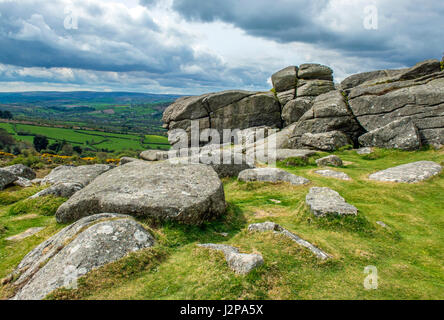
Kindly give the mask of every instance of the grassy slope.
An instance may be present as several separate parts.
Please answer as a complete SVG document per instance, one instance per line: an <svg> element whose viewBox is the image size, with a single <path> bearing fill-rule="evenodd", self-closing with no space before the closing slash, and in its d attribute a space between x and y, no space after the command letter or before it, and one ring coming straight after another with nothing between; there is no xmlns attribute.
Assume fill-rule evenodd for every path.
<svg viewBox="0 0 444 320"><path fill-rule="evenodd" d="M157 249L140 252L92 273L82 280L78 291L59 290L52 298L110 299L444 299L444 199L444 174L423 183L411 185L371 182L365 178L374 171L401 164L421 160L444 161L444 151L414 152L378 151L376 160L368 160L351 150L338 153L347 163L346 168L340 168L354 179L349 182L326 178L314 174L315 166L297 167L284 167L289 171L309 178L313 182L309 186L295 187L287 184L241 183L234 179L224 180L228 208L227 216L198 228L167 224L159 225L142 221L153 230L158 240ZM17 222L9 214L14 211L7 206L0 209L0 222L9 228L7 232L0 235L0 277L5 276L33 246L61 228L56 225L53 218L40 216L28 222ZM327 186L336 190L360 211L358 217L316 219L306 209L304 198L311 186ZM207 242L225 243L237 246L246 252L261 252L266 264L246 276L237 276L229 270L222 255L196 247L197 243ZM335 257L330 261L320 262L308 252L289 240L269 233L259 234L245 232L248 223L267 221L274 221L313 243ZM19 243L9 244L3 238L37 225L48 225L43 233ZM379 272L379 289L368 291L363 288L364 266L375 265ZM385 229L377 225L376 221L384 221L390 228ZM217 232L226 232L230 235L226 239ZM29 207L31 214L37 204ZM276 204L272 199L282 201Z"/></svg>
<svg viewBox="0 0 444 320"><path fill-rule="evenodd" d="M135 150L144 150L146 146L156 149L167 148L168 141L167 137L151 135L146 135L144 142L145 146L141 145L139 136L130 134L124 134L108 133L99 131L77 130L39 126L17 124L15 127L17 131L20 131L43 135L49 138L50 143L63 140L68 141L74 145L84 146L87 141L95 141L94 147L102 149L103 148L110 150L121 151L130 149ZM15 139L19 140L32 142L34 137L32 136L21 136L17 135L13 125L9 123L0 123L0 128L6 129L9 133L14 134Z"/></svg>

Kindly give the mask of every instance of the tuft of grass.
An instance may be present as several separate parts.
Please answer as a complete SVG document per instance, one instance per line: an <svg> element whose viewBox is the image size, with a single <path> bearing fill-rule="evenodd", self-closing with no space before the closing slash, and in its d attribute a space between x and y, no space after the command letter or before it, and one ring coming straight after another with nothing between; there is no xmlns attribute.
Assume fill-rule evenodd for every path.
<svg viewBox="0 0 444 320"><path fill-rule="evenodd" d="M46 196L33 199L26 199L18 202L11 206L8 210L8 214L12 216L30 214L32 213L42 215L49 216L53 216L57 210L60 205L64 203L68 199L58 197L50 196Z"/></svg>
<svg viewBox="0 0 444 320"><path fill-rule="evenodd" d="M39 186L35 186L28 188L23 188L16 186L14 186L0 192L0 206L3 205L9 205L17 202L27 198L31 196L44 189L46 187Z"/></svg>
<svg viewBox="0 0 444 320"><path fill-rule="evenodd" d="M287 166L304 167L309 165L310 164L309 159L308 157L292 157L280 162L281 165Z"/></svg>
<svg viewBox="0 0 444 320"><path fill-rule="evenodd" d="M152 270L168 257L168 251L161 247L155 247L130 254L117 262L111 263L99 269L94 270L78 280L78 289L68 289L62 288L55 291L46 297L47 300L74 300L85 299L94 292L110 289L117 285L121 285L127 281L136 278L141 274Z"/></svg>
<svg viewBox="0 0 444 320"><path fill-rule="evenodd" d="M7 231L7 227L0 223L0 235L1 235Z"/></svg>

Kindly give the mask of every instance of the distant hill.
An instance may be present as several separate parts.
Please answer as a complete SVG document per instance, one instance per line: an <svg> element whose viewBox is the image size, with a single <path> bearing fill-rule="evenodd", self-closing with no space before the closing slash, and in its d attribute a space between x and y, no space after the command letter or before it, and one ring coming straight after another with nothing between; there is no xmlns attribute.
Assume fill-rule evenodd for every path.
<svg viewBox="0 0 444 320"><path fill-rule="evenodd" d="M0 93L0 110L11 112L15 120L30 121L48 125L66 125L74 127L82 127L95 128L115 132L153 134L160 134L164 133L161 120L162 115L167 106L181 96L173 95L129 92L103 92L77 91L75 92L26 92Z"/></svg>
<svg viewBox="0 0 444 320"><path fill-rule="evenodd" d="M37 103L41 102L50 103L58 103L63 104L68 103L91 102L125 103L136 103L159 102L167 100L174 100L181 96L177 95L155 94L147 93L121 92L103 92L83 91L65 92L46 91L42 92L14 92L8 93L0 92L0 104L29 103Z"/></svg>

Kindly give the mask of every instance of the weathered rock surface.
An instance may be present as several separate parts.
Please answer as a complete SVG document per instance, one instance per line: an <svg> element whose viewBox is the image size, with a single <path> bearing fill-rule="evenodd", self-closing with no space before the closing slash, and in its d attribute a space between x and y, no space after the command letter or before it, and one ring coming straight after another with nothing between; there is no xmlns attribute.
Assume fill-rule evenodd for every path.
<svg viewBox="0 0 444 320"><path fill-rule="evenodd" d="M309 133L315 134L320 133L324 133L334 131L339 131L350 137L353 141L357 141L357 137L362 134L362 129L358 123L357 123L347 105L344 97L340 91L333 91L320 95L314 100L313 107L303 115L295 125L291 137L291 144L293 148L300 148L304 146L301 142L301 138L304 134Z"/></svg>
<svg viewBox="0 0 444 320"><path fill-rule="evenodd" d="M297 92L297 97L316 96L318 96L335 90L335 89L333 81L323 80L300 80L298 81Z"/></svg>
<svg viewBox="0 0 444 320"><path fill-rule="evenodd" d="M306 147L324 151L334 151L340 148L352 143L349 137L345 134L339 131L330 131L332 132L318 133L314 134L310 133L305 133L301 138L300 143Z"/></svg>
<svg viewBox="0 0 444 320"><path fill-rule="evenodd" d="M390 149L415 150L421 148L421 139L418 130L413 122L410 118L404 118L402 119L393 121L387 125L369 132L359 137L359 143L364 146L378 147Z"/></svg>
<svg viewBox="0 0 444 320"><path fill-rule="evenodd" d="M33 227L35 228L30 228L23 232L19 234L6 238L7 241L20 241L32 236L44 229L43 227Z"/></svg>
<svg viewBox="0 0 444 320"><path fill-rule="evenodd" d="M32 184L31 180L22 177L18 177L16 181L14 181L14 185L25 188L27 187L31 187L33 186L33 182Z"/></svg>
<svg viewBox="0 0 444 320"><path fill-rule="evenodd" d="M223 252L228 265L232 270L239 274L247 274L256 268L264 264L263 256L259 254L250 254L240 253L238 249L234 247L226 245L216 244L199 244L200 247Z"/></svg>
<svg viewBox="0 0 444 320"><path fill-rule="evenodd" d="M200 164L180 165L175 165L168 162L149 163L137 161L120 166L101 175L86 187L76 193L66 202L60 206L56 213L57 222L64 223L77 220L87 215L103 212L113 212L141 217L149 217L162 220L172 220L190 224L199 224L212 218L217 217L225 212L225 199L223 186L216 172L209 166Z"/></svg>
<svg viewBox="0 0 444 320"><path fill-rule="evenodd" d="M36 177L36 173L30 168L22 164L17 164L12 166L4 167L3 169L10 172L15 175L15 176L24 178L30 180L35 179Z"/></svg>
<svg viewBox="0 0 444 320"><path fill-rule="evenodd" d="M46 189L41 191L34 195L29 198L33 199L50 195L58 197L70 198L70 197L83 188L83 185L78 183L65 183L61 182L53 185Z"/></svg>
<svg viewBox="0 0 444 320"><path fill-rule="evenodd" d="M10 172L1 168L0 171L0 190L6 189L4 188L17 180L17 176Z"/></svg>
<svg viewBox="0 0 444 320"><path fill-rule="evenodd" d="M330 258L330 256L326 253L312 244L277 224L272 222L263 222L265 223L250 224L248 228L249 231L265 232L269 231L273 231L278 234L280 234L291 239L300 245L308 249L319 258L323 260Z"/></svg>
<svg viewBox="0 0 444 320"><path fill-rule="evenodd" d="M334 155L330 155L316 160L316 164L320 167L325 166L330 166L339 167L343 165L343 162L338 156Z"/></svg>
<svg viewBox="0 0 444 320"><path fill-rule="evenodd" d="M245 170L240 173L238 178L239 180L248 182L251 181L257 181L277 183L280 182L287 182L294 185L302 185L310 183L308 179L292 174L284 170L276 168L258 168L254 169Z"/></svg>
<svg viewBox="0 0 444 320"><path fill-rule="evenodd" d="M298 121L304 114L312 108L313 102L315 98L313 97L299 97L293 100L292 100L285 104L282 110L282 119L284 120L284 124L287 126Z"/></svg>
<svg viewBox="0 0 444 320"><path fill-rule="evenodd" d="M52 170L41 182L41 184L71 183L76 183L86 187L89 183L102 174L110 170L112 167L108 165L98 164L94 165L87 165L75 167L76 166L60 166Z"/></svg>
<svg viewBox="0 0 444 320"><path fill-rule="evenodd" d="M333 70L330 68L326 66L318 64L303 64L299 66L298 73L298 78L303 79L313 79L326 80L333 81Z"/></svg>
<svg viewBox="0 0 444 320"><path fill-rule="evenodd" d="M394 121L406 118L410 118L418 129L422 144L437 145L444 145L444 72L438 72L420 78L379 84L368 86L362 85L350 90L349 97L350 108L363 128L367 131L371 131L386 126Z"/></svg>
<svg viewBox="0 0 444 320"><path fill-rule="evenodd" d="M40 300L56 289L70 285L80 277L97 268L120 259L132 252L153 246L154 240L150 233L130 217L116 214L103 213L85 218L67 227L31 251L21 262L13 273L14 278L18 278L13 284L19 289L13 300Z"/></svg>
<svg viewBox="0 0 444 320"><path fill-rule="evenodd" d="M423 181L439 174L442 170L442 166L434 162L430 161L420 161L411 163L398 166L374 173L369 176L369 179L372 180L388 182L407 183L415 183Z"/></svg>
<svg viewBox="0 0 444 320"><path fill-rule="evenodd" d="M347 203L337 192L328 188L312 187L306 197L306 203L311 211L315 216L320 217L325 216L329 214L342 215L357 215L358 211L357 208L352 205Z"/></svg>
<svg viewBox="0 0 444 320"><path fill-rule="evenodd" d="M175 103L168 107L163 116L163 120L169 130L169 142L174 145L180 142L186 145L181 147L187 147L191 141L191 136L192 120L198 120L199 124L198 139L201 138L200 144L205 144L209 142L201 137L199 133L206 129L215 129L219 136L217 143L222 143L223 129L237 129L241 130L261 126L267 126L275 128L280 128L282 124L280 113L281 108L279 103L272 92L260 93L240 91L226 91L224 92L214 93L201 96L188 98Z"/></svg>
<svg viewBox="0 0 444 320"><path fill-rule="evenodd" d="M296 97L296 89L293 89L286 91L278 93L277 92L277 97L281 105L284 106L290 101L295 99Z"/></svg>
<svg viewBox="0 0 444 320"><path fill-rule="evenodd" d="M276 92L282 92L293 89L296 87L297 79L297 70L298 68L294 66L290 66L288 67L283 69L279 71L272 75L272 79L273 87L275 88Z"/></svg>
<svg viewBox="0 0 444 320"><path fill-rule="evenodd" d="M438 60L433 59L420 62L411 68L400 69L396 70L381 70L356 74L349 77L342 81L341 86L343 90L345 90L360 86L371 86L376 84L387 83L406 80L410 80L438 72L440 72L440 64Z"/></svg>
<svg viewBox="0 0 444 320"><path fill-rule="evenodd" d="M140 153L140 158L147 161L160 161L168 159L168 151L154 150L148 150Z"/></svg>
<svg viewBox="0 0 444 320"><path fill-rule="evenodd" d="M250 159L247 155L243 153L241 148L214 149L214 150L202 148L198 154L194 156L173 158L169 160L170 163L175 164L202 164L211 166L220 178L229 177L237 177L239 173L243 171L243 170L255 168L254 159Z"/></svg>
<svg viewBox="0 0 444 320"><path fill-rule="evenodd" d="M347 181L350 181L351 179L347 174L342 172L331 170L318 170L314 173L327 177L329 177Z"/></svg>
<svg viewBox="0 0 444 320"><path fill-rule="evenodd" d="M130 162L136 161L140 161L139 159L130 157L122 157L120 160L119 164L122 165L123 165Z"/></svg>

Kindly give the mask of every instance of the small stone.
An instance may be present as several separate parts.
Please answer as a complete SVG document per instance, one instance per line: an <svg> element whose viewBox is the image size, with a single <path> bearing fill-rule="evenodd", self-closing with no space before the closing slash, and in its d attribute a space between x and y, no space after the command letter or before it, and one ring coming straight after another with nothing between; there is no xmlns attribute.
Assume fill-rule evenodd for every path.
<svg viewBox="0 0 444 320"><path fill-rule="evenodd" d="M385 223L381 221L377 221L376 223L384 228L388 228L388 227Z"/></svg>
<svg viewBox="0 0 444 320"><path fill-rule="evenodd" d="M251 224L248 228L249 231L265 232L269 231L273 231L277 233L287 237L294 241L300 245L308 249L313 253L319 258L323 260L330 258L330 256L326 253L312 244L305 240L304 240L295 234L283 228L279 225L275 223L271 222L265 222L263 223Z"/></svg>
<svg viewBox="0 0 444 320"><path fill-rule="evenodd" d="M352 179L345 173L332 170L317 170L319 171L315 171L315 173L326 177L330 177L342 180L349 181Z"/></svg>
<svg viewBox="0 0 444 320"><path fill-rule="evenodd" d="M168 158L168 151L156 150L146 150L148 151L144 151L140 154L140 158L147 161L158 161L167 160Z"/></svg>
<svg viewBox="0 0 444 320"><path fill-rule="evenodd" d="M316 160L316 164L320 167L326 166L330 166L339 167L343 165L343 161L337 156L335 155L332 155L322 158Z"/></svg>
<svg viewBox="0 0 444 320"><path fill-rule="evenodd" d="M245 170L240 173L238 178L239 180L248 182L251 181L272 182L273 183L282 182L286 182L290 183L294 185L302 185L310 183L309 180L299 176L294 175L284 170L275 168L257 168L255 169L251 169Z"/></svg>
<svg viewBox="0 0 444 320"><path fill-rule="evenodd" d="M357 154L362 155L367 155L372 153L373 151L374 150L370 147L362 147L364 148L360 148L356 150Z"/></svg>
<svg viewBox="0 0 444 320"><path fill-rule="evenodd" d="M234 247L226 245L218 244L200 244L197 246L209 249L223 252L229 267L234 271L239 274L247 274L259 266L263 265L264 261L262 255L258 254L248 254L240 253L238 249Z"/></svg>
<svg viewBox="0 0 444 320"><path fill-rule="evenodd" d="M317 187L312 187L306 197L306 204L309 206L310 210L315 216L320 217L325 216L329 214L344 215L357 215L358 211L357 208L352 205L347 203L339 194L339 193L331 189L327 188Z"/></svg>
<svg viewBox="0 0 444 320"><path fill-rule="evenodd" d="M33 186L32 182L28 179L22 177L18 177L18 178L14 183L14 185L25 188L27 187L31 187Z"/></svg>
<svg viewBox="0 0 444 320"><path fill-rule="evenodd" d="M248 230L251 231L257 231L261 232L270 231L279 231L280 229L279 225L275 223L271 222L263 222L265 223L261 223L253 224L249 225Z"/></svg>
<svg viewBox="0 0 444 320"><path fill-rule="evenodd" d="M30 228L23 232L17 235L6 238L7 241L19 241L25 239L34 235L44 229L43 227L36 227L34 228Z"/></svg>

